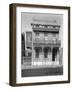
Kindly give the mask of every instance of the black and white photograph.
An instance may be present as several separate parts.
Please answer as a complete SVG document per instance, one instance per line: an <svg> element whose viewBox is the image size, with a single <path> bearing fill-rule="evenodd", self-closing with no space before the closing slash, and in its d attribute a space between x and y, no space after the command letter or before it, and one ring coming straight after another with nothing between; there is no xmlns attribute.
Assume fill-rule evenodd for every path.
<svg viewBox="0 0 72 90"><path fill-rule="evenodd" d="M41 5L23 4L11 4L10 9L10 33L11 37L10 42L10 50L11 48L10 55L10 84L15 86L24 85L37 85L50 84L65 83L69 83L70 81L70 7L60 6L55 6Z"/></svg>
<svg viewBox="0 0 72 90"><path fill-rule="evenodd" d="M45 13L47 14L41 13L26 13L22 12L21 15L21 76L23 77L40 76L44 76L59 75L63 75L63 37L62 39L63 35L63 15L61 14L55 14Z"/></svg>

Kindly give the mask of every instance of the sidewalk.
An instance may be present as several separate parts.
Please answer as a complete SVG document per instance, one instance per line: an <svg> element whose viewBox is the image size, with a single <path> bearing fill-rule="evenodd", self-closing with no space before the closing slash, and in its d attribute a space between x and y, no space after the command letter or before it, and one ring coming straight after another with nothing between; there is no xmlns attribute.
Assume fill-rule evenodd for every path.
<svg viewBox="0 0 72 90"><path fill-rule="evenodd" d="M63 67L62 66L58 67L42 67L36 68L32 68L28 69L30 68L26 69L22 69L22 75L21 73L22 77L26 77L37 76L46 76L50 75L48 76L52 75L50 76L55 75L62 75L63 73Z"/></svg>

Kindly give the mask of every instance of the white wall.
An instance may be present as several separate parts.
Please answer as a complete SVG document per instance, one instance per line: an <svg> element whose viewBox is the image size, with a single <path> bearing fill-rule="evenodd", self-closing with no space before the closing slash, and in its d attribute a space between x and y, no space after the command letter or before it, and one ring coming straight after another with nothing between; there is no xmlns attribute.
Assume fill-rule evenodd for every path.
<svg viewBox="0 0 72 90"><path fill-rule="evenodd" d="M25 86L21 87L13 87L9 86L8 82L9 84L9 4L12 3L29 3L33 4L31 3L38 4L44 4L51 5L55 5L59 6L57 5L64 6L71 6L71 12L72 10L72 0L0 0L0 90L25 90L23 89L28 90L45 90L43 89L48 90L71 90L72 88L72 82L71 83L69 84L60 84L54 85L56 84L52 85L48 85L34 86L29 86L23 87ZM72 16L72 11L71 13L71 18ZM71 74L72 76L72 71ZM71 82L72 80L71 78ZM72 20L71 21L72 23ZM72 29L72 26L71 27ZM72 31L71 32L72 34ZM71 37L72 39L72 36ZM72 62L71 63L72 65ZM72 66L71 67L72 69Z"/></svg>

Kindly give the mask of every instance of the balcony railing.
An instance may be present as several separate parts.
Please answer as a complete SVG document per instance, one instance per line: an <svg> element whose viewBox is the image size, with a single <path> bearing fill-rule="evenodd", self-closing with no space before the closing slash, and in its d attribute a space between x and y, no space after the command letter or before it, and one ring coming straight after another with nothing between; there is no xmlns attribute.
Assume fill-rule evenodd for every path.
<svg viewBox="0 0 72 90"><path fill-rule="evenodd" d="M27 66L31 66L32 58L30 57L22 57L22 65Z"/></svg>
<svg viewBox="0 0 72 90"><path fill-rule="evenodd" d="M51 40L39 39L35 38L33 41L34 44L38 44L42 45L40 44L45 45L46 43L46 45L50 44L51 45L60 45L61 43L61 41L59 40Z"/></svg>

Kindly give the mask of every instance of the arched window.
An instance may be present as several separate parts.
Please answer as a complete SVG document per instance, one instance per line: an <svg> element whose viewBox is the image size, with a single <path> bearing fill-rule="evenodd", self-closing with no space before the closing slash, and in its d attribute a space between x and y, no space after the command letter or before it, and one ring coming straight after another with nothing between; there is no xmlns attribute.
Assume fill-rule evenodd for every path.
<svg viewBox="0 0 72 90"><path fill-rule="evenodd" d="M41 50L41 48L39 47L35 47L35 57L38 58L39 58L39 54Z"/></svg>

